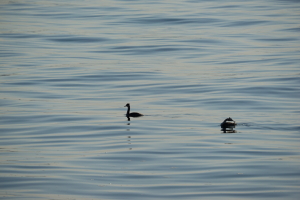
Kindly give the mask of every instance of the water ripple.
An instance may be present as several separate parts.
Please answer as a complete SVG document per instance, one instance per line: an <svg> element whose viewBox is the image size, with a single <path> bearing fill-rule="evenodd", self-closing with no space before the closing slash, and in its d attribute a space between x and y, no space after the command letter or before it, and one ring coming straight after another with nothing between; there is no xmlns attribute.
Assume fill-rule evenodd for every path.
<svg viewBox="0 0 300 200"><path fill-rule="evenodd" d="M1 69L0 80L0 155L1 197L8 199L206 199L299 199L299 164L300 160L299 141L299 97L300 92L299 63L299 4L295 1L245 1L239 2L186 0L182 1L81 1L32 1L28 2L1 1L0 64ZM219 125L228 117L232 117L238 123L233 132L224 133ZM126 118L126 103L130 103L132 112L144 113L142 118Z"/></svg>

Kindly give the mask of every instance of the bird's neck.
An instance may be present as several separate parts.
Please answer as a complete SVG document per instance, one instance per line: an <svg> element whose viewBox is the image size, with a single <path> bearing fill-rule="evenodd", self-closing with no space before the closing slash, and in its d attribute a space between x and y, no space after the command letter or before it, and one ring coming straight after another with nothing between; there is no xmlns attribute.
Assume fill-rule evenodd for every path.
<svg viewBox="0 0 300 200"><path fill-rule="evenodd" d="M128 106L127 113L128 116L130 112L130 106Z"/></svg>

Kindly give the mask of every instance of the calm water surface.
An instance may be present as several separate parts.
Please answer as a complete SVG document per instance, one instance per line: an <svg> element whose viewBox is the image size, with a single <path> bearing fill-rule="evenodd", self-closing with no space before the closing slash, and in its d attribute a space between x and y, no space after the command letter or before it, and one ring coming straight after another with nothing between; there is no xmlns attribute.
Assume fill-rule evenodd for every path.
<svg viewBox="0 0 300 200"><path fill-rule="evenodd" d="M0 5L0 57L0 193L1 199L152 199L298 199L300 195L300 127L299 123L300 99L300 2L295 0L285 1L276 0L258 1L202 1L198 0L150 1L103 0L71 1L1 0ZM220 129L220 124L226 117L232 117L238 124L235 133L223 133ZM140 118L126 119L125 103L131 103L131 110L146 115Z"/></svg>

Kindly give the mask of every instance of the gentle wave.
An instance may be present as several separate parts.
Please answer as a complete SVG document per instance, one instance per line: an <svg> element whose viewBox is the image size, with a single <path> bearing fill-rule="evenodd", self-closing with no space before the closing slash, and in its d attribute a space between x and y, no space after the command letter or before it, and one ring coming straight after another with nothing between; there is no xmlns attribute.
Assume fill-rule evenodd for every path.
<svg viewBox="0 0 300 200"><path fill-rule="evenodd" d="M3 16L0 34L1 45L0 102L1 198L18 199L200 199L224 198L229 199L299 199L299 185L299 102L299 5L297 1L271 1L267 2L251 1L236 2L212 1L117 1L32 2L20 3L4 1L0 3ZM231 131L222 131L220 125L228 116L234 119L238 125ZM139 112L145 115L139 118L126 118L126 103L131 103L131 112Z"/></svg>

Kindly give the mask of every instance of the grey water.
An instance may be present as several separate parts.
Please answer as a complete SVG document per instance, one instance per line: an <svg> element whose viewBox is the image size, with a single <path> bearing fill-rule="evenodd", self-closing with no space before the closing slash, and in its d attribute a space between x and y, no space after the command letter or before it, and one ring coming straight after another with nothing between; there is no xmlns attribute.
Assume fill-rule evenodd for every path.
<svg viewBox="0 0 300 200"><path fill-rule="evenodd" d="M300 193L300 44L300 1L294 0L239 1L175 0L150 1L132 0L72 0L47 1L27 0L1 0L0 6L0 199L102 199L100 200L180 199L299 199ZM233 132L221 132L220 122L230 116L238 124ZM143 113L143 117L126 119L127 103L131 104L131 111Z"/></svg>

